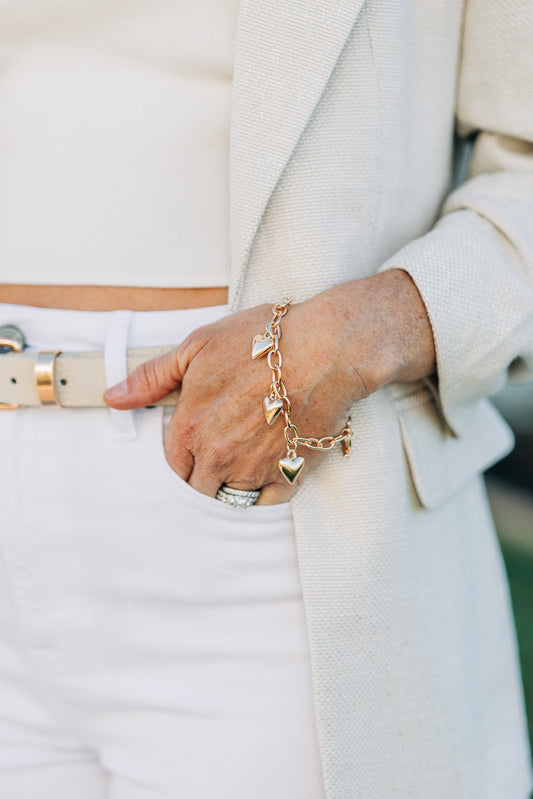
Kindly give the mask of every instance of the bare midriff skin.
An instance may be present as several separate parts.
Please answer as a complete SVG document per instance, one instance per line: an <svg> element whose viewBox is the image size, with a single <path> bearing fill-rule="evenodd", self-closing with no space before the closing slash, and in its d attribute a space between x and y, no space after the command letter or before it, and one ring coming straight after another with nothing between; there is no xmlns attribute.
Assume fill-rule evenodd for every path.
<svg viewBox="0 0 533 799"><path fill-rule="evenodd" d="M106 286L37 285L21 284L0 284L0 302L5 303L59 309L94 311L109 311L123 309L138 311L177 310L227 304L228 287L186 288L161 288Z"/></svg>

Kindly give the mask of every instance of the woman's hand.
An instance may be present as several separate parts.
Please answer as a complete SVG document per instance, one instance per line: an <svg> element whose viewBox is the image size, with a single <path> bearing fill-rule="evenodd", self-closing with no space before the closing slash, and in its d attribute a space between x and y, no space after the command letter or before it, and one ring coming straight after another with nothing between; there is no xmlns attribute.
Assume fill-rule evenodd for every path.
<svg viewBox="0 0 533 799"><path fill-rule="evenodd" d="M165 449L168 462L178 475L198 491L214 497L222 482L239 489L263 489L257 504L274 504L289 500L295 486L289 485L279 471L278 460L286 454L282 415L269 427L263 415L263 399L269 394L271 373L265 358L251 361L251 338L262 332L272 317L272 306L267 304L236 313L194 331L174 350L137 368L125 382L108 390L103 397L109 406L119 409L137 408L152 404L181 385L180 397L166 432ZM316 437L335 435L344 427L350 405L390 382L419 379L434 372L435 360L432 333L423 302L411 278L402 270L392 270L367 278L339 285L302 303L292 305L281 323L282 376L292 407L291 419L303 436ZM321 458L335 456L300 448L297 453L306 457L301 479Z"/></svg>

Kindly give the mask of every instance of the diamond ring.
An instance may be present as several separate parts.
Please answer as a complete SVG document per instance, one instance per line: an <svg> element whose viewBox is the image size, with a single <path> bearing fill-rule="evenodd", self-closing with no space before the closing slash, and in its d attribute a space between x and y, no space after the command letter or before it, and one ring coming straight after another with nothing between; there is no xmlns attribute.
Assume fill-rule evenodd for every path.
<svg viewBox="0 0 533 799"><path fill-rule="evenodd" d="M236 507L245 508L249 507L255 503L259 497L260 493L260 490L243 490L232 488L224 484L217 490L216 499Z"/></svg>

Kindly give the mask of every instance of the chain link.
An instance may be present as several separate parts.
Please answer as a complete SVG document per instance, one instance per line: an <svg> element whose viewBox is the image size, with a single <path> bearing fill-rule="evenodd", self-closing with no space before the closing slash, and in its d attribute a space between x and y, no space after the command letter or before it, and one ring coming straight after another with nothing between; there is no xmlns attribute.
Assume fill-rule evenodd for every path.
<svg viewBox="0 0 533 799"><path fill-rule="evenodd" d="M292 460L296 458L297 445L301 445L310 449L326 451L334 448L336 444L342 443L344 457L349 454L353 432L350 426L351 419L349 416L343 430L337 435L318 438L299 436L297 427L292 423L290 416L292 409L285 385L281 377L282 357L279 348L279 343L281 336L281 320L286 314L293 300L284 298L283 302L273 306L272 310L273 316L271 321L265 325L265 338L270 340L274 343L267 356L269 367L272 373L272 379L269 398L282 403L281 412L284 418L285 424L284 433L287 445L287 457Z"/></svg>

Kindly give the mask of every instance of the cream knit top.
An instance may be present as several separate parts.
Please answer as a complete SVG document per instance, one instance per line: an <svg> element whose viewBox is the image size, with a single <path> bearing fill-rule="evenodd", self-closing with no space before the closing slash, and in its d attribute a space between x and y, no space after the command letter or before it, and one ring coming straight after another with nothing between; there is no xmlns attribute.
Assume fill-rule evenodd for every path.
<svg viewBox="0 0 533 799"><path fill-rule="evenodd" d="M225 286L229 277L229 129L233 52L238 0L1 0L0 5L0 283L80 284L169 287Z"/></svg>

